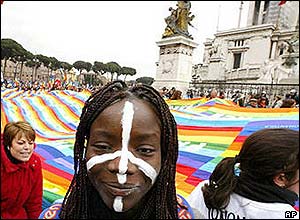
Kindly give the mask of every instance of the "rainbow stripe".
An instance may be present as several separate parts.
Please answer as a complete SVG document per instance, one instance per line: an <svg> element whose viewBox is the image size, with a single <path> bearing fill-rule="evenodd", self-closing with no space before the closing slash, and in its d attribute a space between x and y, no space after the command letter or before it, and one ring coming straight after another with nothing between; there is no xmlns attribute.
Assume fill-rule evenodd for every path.
<svg viewBox="0 0 300 220"><path fill-rule="evenodd" d="M195 99L166 100L177 123L179 144L179 155L177 163L176 182L177 193L186 198L200 182L208 178L219 161L228 156L235 156L239 151L245 138L254 132L263 128L278 127L284 127L299 130L299 109L294 108L270 109L253 109L240 107L231 101L217 98L210 100L203 98L193 98ZM16 89L1 89L1 134L6 123L10 121L25 120L31 123L37 134L36 141L37 145L36 152L42 159L43 174L44 181L43 208L47 207L57 199L63 198L67 190L73 175L73 148L76 130L84 103L91 94L89 91L76 92L72 91L29 91L23 92ZM299 209L299 201L294 208Z"/></svg>

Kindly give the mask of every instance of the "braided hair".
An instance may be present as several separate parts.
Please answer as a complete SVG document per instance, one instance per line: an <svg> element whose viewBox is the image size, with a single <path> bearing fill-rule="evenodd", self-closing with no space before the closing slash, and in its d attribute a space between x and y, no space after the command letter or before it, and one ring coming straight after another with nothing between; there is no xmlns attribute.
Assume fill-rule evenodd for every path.
<svg viewBox="0 0 300 220"><path fill-rule="evenodd" d="M150 103L159 118L161 122L161 154L162 162L161 169L156 181L152 187L142 200L146 203L139 209L135 216L136 218L143 219L155 218L158 219L178 219L176 190L175 183L176 163L178 155L178 148L177 129L175 120L169 109L168 105L160 95L153 87L142 84L138 84L128 88L124 81L114 81L101 88L90 96L85 103L82 112L76 134L76 138L74 146L74 175L63 202L60 218L77 219L100 218L117 218L118 213L107 208L96 190L91 183L88 177L87 172L85 153L91 125L98 115L105 109L112 104L125 98L132 97L142 99Z"/></svg>
<svg viewBox="0 0 300 220"><path fill-rule="evenodd" d="M226 208L230 201L230 195L234 192L239 189L241 185L252 180L257 183L271 187L274 185L273 179L276 174L283 172L289 182L296 176L297 171L299 168L299 131L286 128L266 128L257 131L248 136L244 142L239 153L235 158L231 157L226 157L218 163L209 179L209 184L205 184L202 190L206 207L218 209ZM234 171L234 167L236 163L240 163L240 174L236 175Z"/></svg>

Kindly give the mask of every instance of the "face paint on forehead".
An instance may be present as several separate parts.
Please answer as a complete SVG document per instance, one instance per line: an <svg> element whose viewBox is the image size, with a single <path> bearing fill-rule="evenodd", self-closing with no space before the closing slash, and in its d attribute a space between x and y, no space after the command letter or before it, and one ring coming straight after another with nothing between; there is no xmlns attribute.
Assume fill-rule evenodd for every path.
<svg viewBox="0 0 300 220"><path fill-rule="evenodd" d="M119 173L117 176L120 184L124 184L126 181L126 172L128 168L128 145L130 138L130 133L131 131L133 118L134 112L133 104L131 102L127 101L126 101L124 105L122 119L121 118L122 132L122 143L121 158L119 164Z"/></svg>

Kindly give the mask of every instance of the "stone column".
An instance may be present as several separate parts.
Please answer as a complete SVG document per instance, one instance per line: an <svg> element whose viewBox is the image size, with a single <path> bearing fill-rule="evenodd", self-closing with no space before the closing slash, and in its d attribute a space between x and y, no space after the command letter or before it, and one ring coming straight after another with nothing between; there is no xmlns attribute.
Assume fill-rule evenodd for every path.
<svg viewBox="0 0 300 220"><path fill-rule="evenodd" d="M259 11L258 24L262 24L263 17L264 7L265 1L261 1L260 7Z"/></svg>
<svg viewBox="0 0 300 220"><path fill-rule="evenodd" d="M247 26L252 26L253 18L255 7L255 1L250 1L249 4L249 6L247 20Z"/></svg>
<svg viewBox="0 0 300 220"><path fill-rule="evenodd" d="M276 54L278 42L277 39L275 42L274 40L272 44L271 55L271 59L275 59L276 58Z"/></svg>

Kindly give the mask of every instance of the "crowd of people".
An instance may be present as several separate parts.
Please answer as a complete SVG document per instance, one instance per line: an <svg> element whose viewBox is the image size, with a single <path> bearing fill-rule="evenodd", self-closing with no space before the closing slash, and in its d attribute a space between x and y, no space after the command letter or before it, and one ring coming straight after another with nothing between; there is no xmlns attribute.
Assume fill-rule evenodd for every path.
<svg viewBox="0 0 300 220"><path fill-rule="evenodd" d="M75 136L74 151L74 174L64 199L42 211L43 182L41 160L34 152L36 133L29 123L20 121L6 123L1 141L1 219L31 219L52 217L58 219L173 219L212 218L216 219L237 218L270 218L281 219L287 217L286 212L295 212L294 218L299 219L299 213L293 207L299 196L299 131L283 128L273 128L258 130L247 137L239 153L234 157L227 157L219 162L208 179L200 183L187 199L177 194L175 178L178 155L178 138L176 121L165 101L166 97L170 99L175 96L177 91L175 87L163 94L152 87L144 84L129 86L124 81L113 81L94 91L84 104ZM223 95L212 89L209 99ZM177 96L181 97L180 90Z"/></svg>
<svg viewBox="0 0 300 220"><path fill-rule="evenodd" d="M284 97L279 95L275 95L275 99L271 102L270 99L265 91L263 91L259 94L254 94L250 93L249 92L247 96L243 96L238 93L240 92L236 92L231 98L231 100L237 104L242 107L253 108L292 108L299 107L299 97L296 90L292 89L289 93L287 93Z"/></svg>
<svg viewBox="0 0 300 220"><path fill-rule="evenodd" d="M298 93L296 89L291 89L289 93L287 93L284 97L279 95L275 95L274 99L270 100L269 95L264 91L255 94L250 92L246 95L237 90L232 94L227 94L223 91L219 91L215 89L210 89L212 90L205 92L207 93L202 92L195 97L194 93L192 89L188 89L185 96L183 98L182 92L174 87L173 86L170 90L164 87L159 90L162 97L166 99L174 100L186 98L188 99L197 98L205 98L209 100L214 98L227 99L232 101L241 107L252 108L292 108L299 107L299 97Z"/></svg>
<svg viewBox="0 0 300 220"><path fill-rule="evenodd" d="M291 89L289 93L285 94L284 96L276 95L273 97L269 97L265 91L255 94L251 92L244 94L238 90L236 90L232 93L228 94L223 91L219 91L216 89L212 89L208 91L202 92L195 94L195 91L192 89L187 89L185 96L182 91L177 89L173 86L170 90L166 87L162 87L159 91L160 95L165 99L176 100L181 99L204 98L210 99L215 98L228 99L236 103L239 107L254 108L290 108L299 107L299 97L298 93L296 89ZM17 88L18 90L29 91L39 91L43 90L47 91L60 90L70 90L79 92L85 90L91 91L93 93L100 89L103 86L92 86L83 84L83 85L66 84L57 79L55 81L46 83L37 81L32 82L30 81L21 81L5 80L5 79L1 81L1 88Z"/></svg>
<svg viewBox="0 0 300 220"><path fill-rule="evenodd" d="M14 81L10 79L7 80L5 79L1 81L1 88L5 88L9 89L16 88L19 90L28 91L43 91L64 90L70 90L79 92L84 90L88 90L92 92L99 89L101 87L99 86L93 86L86 84L84 84L80 85L75 83L69 84L62 82L60 81L62 80L57 79L52 82L50 82L50 81L46 83L38 80L34 81L26 80L28 81Z"/></svg>
<svg viewBox="0 0 300 220"><path fill-rule="evenodd" d="M175 100L182 99L182 91L178 90L174 87L173 86L170 90L165 87L163 87L159 92L162 97L166 99Z"/></svg>

